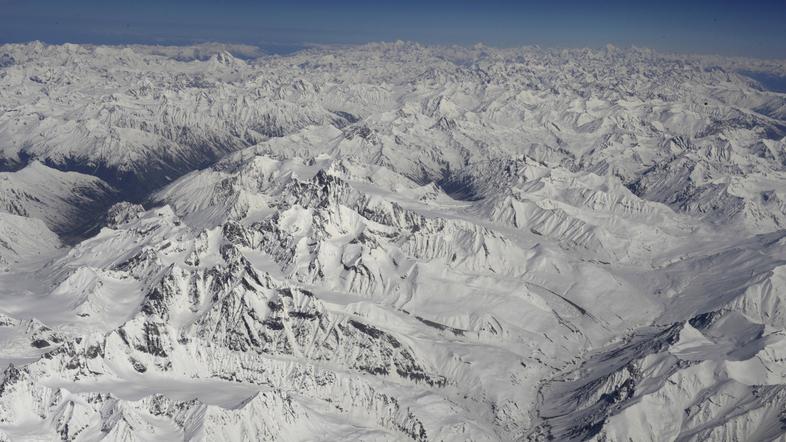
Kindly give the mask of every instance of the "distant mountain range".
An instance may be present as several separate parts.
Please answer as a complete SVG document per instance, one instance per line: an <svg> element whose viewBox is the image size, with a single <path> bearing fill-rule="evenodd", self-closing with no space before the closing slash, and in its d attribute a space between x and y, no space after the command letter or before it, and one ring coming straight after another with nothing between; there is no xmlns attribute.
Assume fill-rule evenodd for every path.
<svg viewBox="0 0 786 442"><path fill-rule="evenodd" d="M436 47L398 42L339 48L314 48L283 56L220 45L175 48L21 44L0 46L0 370L0 440L582 440L781 440L786 434L786 96L758 75L786 75L786 62L663 54L645 49L557 50L536 48Z"/></svg>

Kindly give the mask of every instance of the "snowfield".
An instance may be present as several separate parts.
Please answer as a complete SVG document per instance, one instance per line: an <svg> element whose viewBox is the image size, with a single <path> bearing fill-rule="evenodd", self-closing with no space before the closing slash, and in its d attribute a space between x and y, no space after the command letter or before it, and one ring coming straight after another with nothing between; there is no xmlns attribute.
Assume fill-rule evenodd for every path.
<svg viewBox="0 0 786 442"><path fill-rule="evenodd" d="M290 55L239 59L222 45L182 48L21 44L0 47L0 440L138 441L155 440L415 440L786 441L786 94L770 91L740 71L786 75L786 62L664 54L642 49L554 50L536 48L430 47L398 42L343 48L310 49Z"/></svg>

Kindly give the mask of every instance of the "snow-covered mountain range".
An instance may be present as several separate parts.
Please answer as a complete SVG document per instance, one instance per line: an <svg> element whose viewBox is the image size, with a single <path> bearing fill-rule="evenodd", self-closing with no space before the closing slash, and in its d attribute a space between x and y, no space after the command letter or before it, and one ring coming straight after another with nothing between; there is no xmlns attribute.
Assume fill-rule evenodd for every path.
<svg viewBox="0 0 786 442"><path fill-rule="evenodd" d="M558 50L534 48L430 47L398 42L355 47L310 49L286 56L260 56L251 49L209 45L196 48L52 46L36 43L0 46L0 370L0 440L531 440L786 440L786 94L770 91L739 71L786 74L786 62L664 54L642 49Z"/></svg>

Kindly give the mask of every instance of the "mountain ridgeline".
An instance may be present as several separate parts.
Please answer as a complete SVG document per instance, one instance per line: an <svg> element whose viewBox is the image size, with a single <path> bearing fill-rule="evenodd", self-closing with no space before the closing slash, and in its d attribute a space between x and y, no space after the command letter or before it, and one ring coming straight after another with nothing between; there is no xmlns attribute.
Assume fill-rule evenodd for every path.
<svg viewBox="0 0 786 442"><path fill-rule="evenodd" d="M785 62L666 54L643 49L557 50L536 48L442 47L396 42L341 48L308 49L288 55L233 56L231 46L212 45L190 48L15 44L0 48L0 440L136 441L141 440L597 440L783 440L786 389L786 94L755 79L786 74Z"/></svg>

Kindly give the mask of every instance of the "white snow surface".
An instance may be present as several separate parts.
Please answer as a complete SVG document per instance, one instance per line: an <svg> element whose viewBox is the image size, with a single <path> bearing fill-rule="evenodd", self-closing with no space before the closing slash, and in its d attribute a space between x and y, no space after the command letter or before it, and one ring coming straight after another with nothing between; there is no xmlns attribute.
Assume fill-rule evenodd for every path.
<svg viewBox="0 0 786 442"><path fill-rule="evenodd" d="M19 44L0 47L0 280L0 440L144 441L149 440L440 440L755 441L786 440L786 106L786 94L769 91L736 71L786 72L786 62L663 54L644 49L554 50L536 48L430 47L398 42L239 59L228 45L181 48ZM75 245L59 237L81 232ZM258 55L252 48L234 47L238 53ZM98 219L102 228L83 235Z"/></svg>

